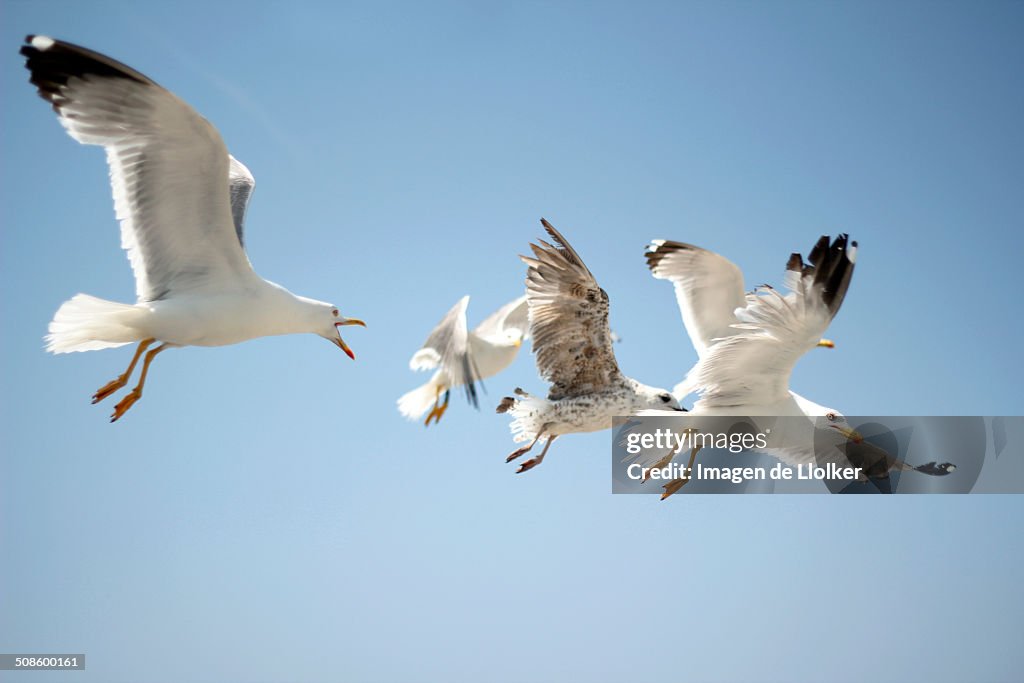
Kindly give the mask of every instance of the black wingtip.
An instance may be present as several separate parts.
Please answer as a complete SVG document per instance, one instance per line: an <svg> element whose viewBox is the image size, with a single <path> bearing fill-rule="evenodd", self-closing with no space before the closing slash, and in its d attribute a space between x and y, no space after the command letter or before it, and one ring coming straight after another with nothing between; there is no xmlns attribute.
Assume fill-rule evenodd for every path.
<svg viewBox="0 0 1024 683"><path fill-rule="evenodd" d="M933 476L945 476L950 474L956 470L956 466L951 463L939 463L933 461L914 468L916 471Z"/></svg>
<svg viewBox="0 0 1024 683"><path fill-rule="evenodd" d="M855 265L848 248L848 234L840 233L831 243L827 235L821 236L812 249L807 259L811 266L804 266L803 275L813 275L813 284L820 287L822 299L834 317L842 304L849 286ZM787 268L792 270L793 257L791 256ZM856 248L856 241L851 246Z"/></svg>
<svg viewBox="0 0 1024 683"><path fill-rule="evenodd" d="M476 383L480 382L482 387L482 381L476 368L468 352L463 358L463 377L467 380L464 386L467 400L474 408L479 409L479 400Z"/></svg>
<svg viewBox="0 0 1024 683"><path fill-rule="evenodd" d="M794 252L790 256L785 269L798 273L802 273L804 269L804 263L801 254Z"/></svg>
<svg viewBox="0 0 1024 683"><path fill-rule="evenodd" d="M809 254L807 259L810 264L818 266L821 259L828 249L830 240L829 235L822 235L816 243Z"/></svg>
<svg viewBox="0 0 1024 683"><path fill-rule="evenodd" d="M649 244L645 253L646 262L648 267L652 272L656 270L664 259L672 254L684 251L692 251L699 248L690 244L667 240L659 240Z"/></svg>
<svg viewBox="0 0 1024 683"><path fill-rule="evenodd" d="M40 96L49 102L57 109L66 103L66 95L63 91L72 77L81 78L87 76L130 79L145 84L155 85L154 81L135 70L107 56L80 46L36 34L29 34L19 52L26 60L26 67L30 72L30 82L37 87ZM47 43L42 46L36 44L44 37Z"/></svg>

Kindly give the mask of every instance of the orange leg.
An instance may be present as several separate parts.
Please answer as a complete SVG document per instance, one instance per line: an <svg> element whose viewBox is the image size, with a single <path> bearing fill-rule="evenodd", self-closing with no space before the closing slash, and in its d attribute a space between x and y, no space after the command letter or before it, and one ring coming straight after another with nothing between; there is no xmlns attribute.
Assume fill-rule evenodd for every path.
<svg viewBox="0 0 1024 683"><path fill-rule="evenodd" d="M687 477L676 479L663 486L665 491L659 499L663 500L680 490L690 479L689 474ZM698 446L691 449L691 454L687 468L687 473L692 473L692 469L697 453L701 450L702 446Z"/></svg>
<svg viewBox="0 0 1024 683"><path fill-rule="evenodd" d="M147 352L145 358L140 376L139 382L134 389L130 392L115 406L115 410L111 417L111 422L115 422L123 416L125 412L141 398L149 367L154 358L162 351L169 347L169 344L165 343Z"/></svg>
<svg viewBox="0 0 1024 683"><path fill-rule="evenodd" d="M449 404L450 394L450 389L444 389L445 393L445 399L443 404L438 405L438 400L443 387L438 387L436 396L435 397L435 405L428 415L424 423L425 426L429 426L432 419L434 419L434 423L438 424L441 418L447 409Z"/></svg>
<svg viewBox="0 0 1024 683"><path fill-rule="evenodd" d="M662 469L668 465L673 459L676 454L675 449L669 451L666 455L651 466L643 476L642 483L644 483L651 477L651 470L658 469Z"/></svg>
<svg viewBox="0 0 1024 683"><path fill-rule="evenodd" d="M548 450L553 442L557 437L557 435L550 437L540 455L534 458L532 458L522 463L517 470L517 474L530 470L540 464L543 460Z"/></svg>
<svg viewBox="0 0 1024 683"><path fill-rule="evenodd" d="M542 428L531 442L529 445L522 447L511 453L506 459L506 463L510 462L531 450L538 441L543 433L544 429Z"/></svg>
<svg viewBox="0 0 1024 683"><path fill-rule="evenodd" d="M96 404L126 385L143 352L156 340L152 338L141 340L126 371L97 391L92 398L92 404Z"/></svg>

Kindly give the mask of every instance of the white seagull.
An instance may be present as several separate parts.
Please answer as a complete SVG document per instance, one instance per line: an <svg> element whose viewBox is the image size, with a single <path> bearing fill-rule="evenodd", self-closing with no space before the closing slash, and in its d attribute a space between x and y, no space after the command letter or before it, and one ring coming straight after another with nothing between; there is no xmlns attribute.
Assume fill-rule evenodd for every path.
<svg viewBox="0 0 1024 683"><path fill-rule="evenodd" d="M437 424L449 405L450 390L461 386L465 388L467 399L474 407L478 407L476 383L501 372L513 362L528 331L526 297L522 296L506 304L489 316L473 330L468 330L466 313L470 297L466 295L459 300L432 331L421 349L412 356L409 367L414 370L436 370L432 377L423 385L403 395L397 402L399 411L409 419L417 419L430 410L424 423L428 426L433 419ZM444 392L444 402L439 401Z"/></svg>
<svg viewBox="0 0 1024 683"><path fill-rule="evenodd" d="M541 223L553 240L554 246L540 239L539 245L530 244L535 257L520 257L528 266L526 282L530 332L539 375L551 384L547 399L530 395L518 387L515 391L517 398L505 397L496 409L498 413L509 413L515 418L510 427L516 442L531 441L507 456L507 463L528 452L539 440L547 440L541 454L522 463L516 473L527 471L541 463L554 440L562 434L596 431L612 427L613 416L634 414L643 409L682 410L675 398L666 390L645 385L622 374L615 359L609 325L609 298L564 236L542 218Z"/></svg>
<svg viewBox="0 0 1024 683"><path fill-rule="evenodd" d="M936 463L913 467L869 446L839 412L804 398L789 389L790 377L797 360L816 345L839 309L848 290L856 261L857 245L843 233L830 243L829 236L821 236L805 262L799 253L792 253L787 263L784 282L790 293L784 295L766 284L745 295L742 272L734 263L715 253L686 243L658 240L651 244L645 257L654 277L672 281L685 326L699 359L673 393L681 400L695 391L700 396L688 416L792 416L809 418L808 426L817 431L819 449L815 449L814 430L801 439L790 433L784 445L762 449L790 464L812 464L821 453L822 435L832 435L836 453L849 454L848 443L860 446L859 457L866 459L864 472L880 477L892 470L914 470L935 475L949 474L956 466ZM688 481L683 478L666 486L665 498ZM672 459L668 455L655 466L662 467ZM693 465L697 450L692 451L689 467ZM807 447L792 447L795 442Z"/></svg>
<svg viewBox="0 0 1024 683"><path fill-rule="evenodd" d="M60 307L49 326L47 349L54 353L95 350L140 342L126 371L96 392L93 404L125 386L141 356L146 353L138 384L116 405L110 421L117 421L141 396L150 363L162 350L185 345L220 346L268 335L311 333L324 337L355 358L337 330L342 325L365 325L362 321L342 316L335 305L295 295L255 274L243 247L243 219L255 181L245 166L230 156L217 130L186 103L139 72L97 52L44 36L28 36L21 52L41 97L51 103L67 133L81 144L102 146L106 152L123 249L127 251L136 280L137 303L122 304L79 293Z"/></svg>

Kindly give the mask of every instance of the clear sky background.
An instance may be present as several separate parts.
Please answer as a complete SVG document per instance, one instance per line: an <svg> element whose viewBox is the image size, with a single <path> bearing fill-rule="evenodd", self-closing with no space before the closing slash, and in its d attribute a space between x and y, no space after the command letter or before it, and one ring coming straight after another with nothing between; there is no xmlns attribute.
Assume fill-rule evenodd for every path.
<svg viewBox="0 0 1024 683"><path fill-rule="evenodd" d="M811 352L794 372L793 389L849 415L1021 415L1021 265L1024 219L1024 6L1020 3L238 3L14 2L0 1L0 292L0 652L86 652L86 673L5 675L18 681L752 681L1020 681L1024 603L1020 496L675 496L612 496L607 432L559 439L542 467L519 477L503 458L515 445L493 406L514 386L544 392L528 353L488 387L479 413L457 398L438 429L404 421L394 399L427 378L408 371L407 360L454 301L469 293L472 324L523 291L523 254L545 216L567 235L611 297L620 366L643 383L672 387L694 360L668 284L649 277L642 250L652 237L688 241L719 251L743 267L750 285L779 282L790 251L807 251L819 234L849 231L861 244L858 272L831 332L838 348ZM114 401L90 407L90 394L125 368L130 349L50 357L40 341L58 304L78 292L132 302L135 287L119 242L102 151L73 143L29 85L18 48L25 33L47 33L111 55L173 90L211 121L258 179L246 239L257 272L299 293L332 302L370 327L345 331L357 362L315 336L278 337L223 348L171 350L154 363L144 399L114 426L106 421Z"/></svg>

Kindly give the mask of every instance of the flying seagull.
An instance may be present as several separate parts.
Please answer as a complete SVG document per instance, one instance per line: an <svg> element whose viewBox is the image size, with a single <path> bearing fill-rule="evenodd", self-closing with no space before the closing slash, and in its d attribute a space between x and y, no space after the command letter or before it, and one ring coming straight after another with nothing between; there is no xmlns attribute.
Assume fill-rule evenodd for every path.
<svg viewBox="0 0 1024 683"><path fill-rule="evenodd" d="M340 336L338 327L365 323L341 315L335 305L299 296L256 275L243 248L243 220L255 181L246 167L229 155L218 131L181 99L142 74L102 54L44 36L28 36L20 51L40 96L51 104L69 135L82 144L102 146L106 152L122 244L128 255L136 280L137 303L122 304L79 293L61 306L50 323L46 350L57 353L103 349L139 342L127 370L93 394L94 404L126 386L139 360L145 354L138 384L116 405L110 421L116 421L141 397L149 367L156 355L167 349L185 345L221 346L263 336L310 332L326 338L354 359L354 354Z"/></svg>
<svg viewBox="0 0 1024 683"><path fill-rule="evenodd" d="M611 427L613 416L634 414L642 409L683 410L668 390L646 386L622 374L615 359L609 325L609 298L567 240L547 220L541 219L542 225L555 243L530 244L534 257L520 257L528 266L526 282L530 332L539 375L551 384L547 399L533 396L518 388L515 397L504 397L497 409L497 413L509 413L515 418L510 427L516 442L531 441L510 454L505 461L510 462L528 452L540 440L547 440L541 454L522 463L516 473L527 471L541 463L554 440L562 434L597 431Z"/></svg>
<svg viewBox="0 0 1024 683"><path fill-rule="evenodd" d="M451 388L464 387L468 400L474 407L478 407L477 382L497 374L510 365L515 358L527 332L527 307L525 295L506 304L489 316L473 330L468 330L466 313L470 297L466 295L458 301L429 335L422 348L415 353L410 361L410 368L414 370L436 370L429 381L399 398L397 403L400 413L411 419L418 419L430 409L424 424L428 426L433 419L437 424L449 405ZM439 399L444 393L443 404Z"/></svg>
<svg viewBox="0 0 1024 683"><path fill-rule="evenodd" d="M791 372L801 356L816 346L839 309L850 285L858 246L843 233L833 240L823 235L812 248L806 263L798 252L790 255L784 281L789 292L785 295L766 284L745 295L741 270L733 263L716 253L685 243L657 240L648 247L646 261L654 277L672 281L685 327L699 359L673 393L681 400L694 391L700 395L689 414L695 416L805 416L816 431L820 453L823 435L830 435L837 452L854 454L872 466L863 468L879 477L881 472L911 469L931 475L946 475L956 468L949 463L913 467L881 452L875 454L840 412L804 398L789 389ZM762 449L790 464L812 464L816 459L815 438L788 439L785 446ZM667 484L665 498L687 482L683 478ZM807 443L807 447L792 448L793 442ZM697 452L691 451L690 468Z"/></svg>

